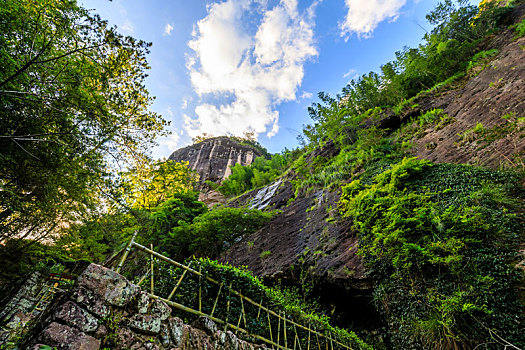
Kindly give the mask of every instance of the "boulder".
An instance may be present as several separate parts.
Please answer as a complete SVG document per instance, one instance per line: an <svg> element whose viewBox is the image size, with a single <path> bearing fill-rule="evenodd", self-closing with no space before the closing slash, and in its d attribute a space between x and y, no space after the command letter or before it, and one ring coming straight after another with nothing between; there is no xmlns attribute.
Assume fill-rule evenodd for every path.
<svg viewBox="0 0 525 350"><path fill-rule="evenodd" d="M218 330L218 328L216 324L209 318L204 316L200 316L192 325L193 327L199 329L203 331L210 336L214 336Z"/></svg>
<svg viewBox="0 0 525 350"><path fill-rule="evenodd" d="M140 288L130 282L122 276L111 270L102 266L94 264L90 264L86 270L80 275L77 281L77 288L83 288L92 292L98 297L107 303L114 306L123 307L138 295L140 291Z"/></svg>
<svg viewBox="0 0 525 350"><path fill-rule="evenodd" d="M54 315L55 319L63 322L70 326L74 327L84 332L92 332L98 329L99 324L97 319L86 311L81 308L76 304L71 301L67 301L67 302L59 306Z"/></svg>
<svg viewBox="0 0 525 350"><path fill-rule="evenodd" d="M141 333L150 334L157 334L160 332L161 322L161 318L155 315L134 314L129 320L128 325L131 329L133 329Z"/></svg>
<svg viewBox="0 0 525 350"><path fill-rule="evenodd" d="M50 346L55 347L59 350L99 350L101 341L78 330L68 326L53 322L44 329L40 335L39 339L39 343L45 344Z"/></svg>

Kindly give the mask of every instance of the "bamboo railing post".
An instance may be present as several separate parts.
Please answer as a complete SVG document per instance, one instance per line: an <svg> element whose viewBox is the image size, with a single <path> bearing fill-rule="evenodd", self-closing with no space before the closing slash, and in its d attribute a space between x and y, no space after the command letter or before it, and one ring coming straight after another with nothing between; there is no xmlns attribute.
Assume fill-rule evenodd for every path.
<svg viewBox="0 0 525 350"><path fill-rule="evenodd" d="M308 335L307 350L310 350L311 334L310 326L311 327L310 321L308 324Z"/></svg>
<svg viewBox="0 0 525 350"><path fill-rule="evenodd" d="M315 333L318 347L319 350L322 350L321 347L319 340L319 338L317 332Z"/></svg>
<svg viewBox="0 0 525 350"><path fill-rule="evenodd" d="M142 275L137 284L137 286L140 286L149 274L147 270L146 273Z"/></svg>
<svg viewBox="0 0 525 350"><path fill-rule="evenodd" d="M270 339L273 343L273 336L272 332L271 323L270 315L269 311L267 311L267 315L269 327Z"/></svg>
<svg viewBox="0 0 525 350"><path fill-rule="evenodd" d="M132 236L131 240L130 240L118 265L116 270L114 270L118 273L120 273L120 271L130 251L136 237L138 233L138 230L136 230Z"/></svg>
<svg viewBox="0 0 525 350"><path fill-rule="evenodd" d="M261 301L260 301L258 310L257 319L259 319L261 311L262 306L262 302L263 300L261 297Z"/></svg>
<svg viewBox="0 0 525 350"><path fill-rule="evenodd" d="M242 315L242 310L241 308L241 312L240 312L237 324L237 328L241 327L240 326L241 321L243 314ZM242 297L241 299L241 304L242 302Z"/></svg>
<svg viewBox="0 0 525 350"><path fill-rule="evenodd" d="M297 329L294 323L293 325L295 334L295 338L297 339L299 350L302 350L300 342L300 339L297 332ZM294 341L294 350L295 348L295 339Z"/></svg>
<svg viewBox="0 0 525 350"><path fill-rule="evenodd" d="M183 279L188 271L189 270L184 270L176 285L175 286L168 297L167 300L171 300L171 299L180 285ZM191 261L188 266L188 267L191 266Z"/></svg>
<svg viewBox="0 0 525 350"><path fill-rule="evenodd" d="M285 348L288 348L287 343L287 339L286 322L286 313L283 313L284 317L283 320L283 324L284 340L284 344Z"/></svg>
<svg viewBox="0 0 525 350"><path fill-rule="evenodd" d="M225 321L224 332L226 332L228 328L228 322L230 307L231 299L230 301L231 295L231 291L232 283L230 283L230 285L228 289L227 304L226 317Z"/></svg>
<svg viewBox="0 0 525 350"><path fill-rule="evenodd" d="M248 330L247 328L247 324L246 319L245 310L242 296L241 298L241 307L242 313L244 324L245 329Z"/></svg>
<svg viewBox="0 0 525 350"><path fill-rule="evenodd" d="M329 337L331 349L332 350L334 349L332 340L331 336L331 332L329 330Z"/></svg>
<svg viewBox="0 0 525 350"><path fill-rule="evenodd" d="M278 322L277 339L277 344L280 345L280 331L281 321L281 317L279 313L278 318Z"/></svg>
<svg viewBox="0 0 525 350"><path fill-rule="evenodd" d="M214 312L216 308L219 298L223 285L223 283L221 283L219 288L218 293L213 306L210 316L214 317L213 316Z"/></svg>
<svg viewBox="0 0 525 350"><path fill-rule="evenodd" d="M198 294L199 300L199 312L202 312L202 273L201 275L202 268L200 264L199 265L199 296Z"/></svg>
<svg viewBox="0 0 525 350"><path fill-rule="evenodd" d="M154 268L153 255L150 254L150 258L151 276L151 294L154 294ZM153 250L153 244L150 245L152 252Z"/></svg>

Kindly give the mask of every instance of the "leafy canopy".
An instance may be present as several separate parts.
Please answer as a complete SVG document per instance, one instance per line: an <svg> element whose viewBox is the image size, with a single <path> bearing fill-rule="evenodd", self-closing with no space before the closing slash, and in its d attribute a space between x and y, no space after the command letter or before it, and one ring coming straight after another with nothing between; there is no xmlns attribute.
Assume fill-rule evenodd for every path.
<svg viewBox="0 0 525 350"><path fill-rule="evenodd" d="M143 158L166 123L160 116L147 110L152 100L144 86L148 65L146 59L150 44L119 34L97 15L93 15L72 0L0 0L0 104L0 240L15 236L43 237L55 231L56 227L74 221L79 212L84 212L93 206L102 189L112 185L111 167Z"/></svg>

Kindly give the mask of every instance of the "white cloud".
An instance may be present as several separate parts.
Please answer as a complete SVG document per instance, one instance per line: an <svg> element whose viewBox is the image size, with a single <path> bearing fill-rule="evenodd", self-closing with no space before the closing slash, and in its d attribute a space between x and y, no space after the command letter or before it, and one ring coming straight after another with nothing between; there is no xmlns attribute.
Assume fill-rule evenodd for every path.
<svg viewBox="0 0 525 350"><path fill-rule="evenodd" d="M342 36L347 36L355 32L360 37L369 37L379 23L387 19L395 21L399 15L400 8L406 4L407 0L345 0L345 3L348 10L345 20L340 25Z"/></svg>
<svg viewBox="0 0 525 350"><path fill-rule="evenodd" d="M173 31L174 27L169 23L167 23L164 28L163 36L170 36L172 31Z"/></svg>
<svg viewBox="0 0 525 350"><path fill-rule="evenodd" d="M301 96L301 99L308 99L312 98L313 94L313 93L305 91L304 90Z"/></svg>
<svg viewBox="0 0 525 350"><path fill-rule="evenodd" d="M347 78L351 76L355 76L356 72L356 70L355 69L351 69L343 75L343 78Z"/></svg>
<svg viewBox="0 0 525 350"><path fill-rule="evenodd" d="M160 139L159 142L160 146L164 146L165 147L171 152L175 151L179 146L180 137L181 135L177 132L172 132L171 134L167 136Z"/></svg>
<svg viewBox="0 0 525 350"><path fill-rule="evenodd" d="M134 33L135 29L135 27L133 23L129 19L125 19L121 27L121 28L123 31L131 34Z"/></svg>
<svg viewBox="0 0 525 350"><path fill-rule="evenodd" d="M184 97L182 100L181 106L181 110L182 108L183 110L188 108L188 105L191 101L192 100L191 97Z"/></svg>
<svg viewBox="0 0 525 350"><path fill-rule="evenodd" d="M313 37L313 12L311 8L304 13L299 13L296 0L284 0L270 9L265 8L267 2L259 0L228 0L221 3L214 3L208 7L208 15L197 23L194 29L193 38L188 44L195 53L187 58L187 65L194 90L202 99L210 95L218 99L228 95L230 103L216 104L201 102L195 109L195 118L184 115L184 126L189 135L193 137L205 132L213 135L229 134L240 135L247 130L258 134L266 132L269 137L275 135L279 129L279 113L274 108L279 103L296 99L297 88L301 85L304 74L303 66L306 60L317 55ZM245 23L253 23L252 15L261 13L255 28L247 28Z"/></svg>

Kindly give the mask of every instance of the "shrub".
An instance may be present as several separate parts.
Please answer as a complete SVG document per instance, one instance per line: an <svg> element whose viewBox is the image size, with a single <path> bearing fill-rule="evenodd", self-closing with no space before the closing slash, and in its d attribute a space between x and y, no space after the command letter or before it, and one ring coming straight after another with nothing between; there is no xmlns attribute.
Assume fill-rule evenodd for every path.
<svg viewBox="0 0 525 350"><path fill-rule="evenodd" d="M500 344L507 340L517 346L525 346L525 335L520 331L524 326L523 307L519 301L514 284L522 277L512 266L518 236L523 234L523 216L520 202L525 196L520 189L518 177L509 173L496 172L467 166L443 164L435 166L426 160L406 159L374 177L370 185L356 180L345 186L339 205L344 216L351 219L360 236L360 253L364 258L371 274L379 284L374 294L378 305L382 305L392 331L392 339L396 348L422 347L426 348L471 347L485 343Z"/></svg>

